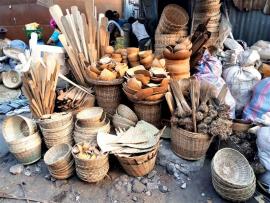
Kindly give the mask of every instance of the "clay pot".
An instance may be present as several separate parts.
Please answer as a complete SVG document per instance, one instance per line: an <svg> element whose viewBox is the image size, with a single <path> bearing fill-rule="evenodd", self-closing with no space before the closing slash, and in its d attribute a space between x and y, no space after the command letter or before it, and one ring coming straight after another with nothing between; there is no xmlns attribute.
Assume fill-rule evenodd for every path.
<svg viewBox="0 0 270 203"><path fill-rule="evenodd" d="M190 69L189 59L185 59L187 60L166 60L166 66L167 70L171 73L180 74L189 73Z"/></svg>
<svg viewBox="0 0 270 203"><path fill-rule="evenodd" d="M142 82L137 80L136 78L130 78L129 80L128 78L127 85L128 87L134 90L140 90L142 87Z"/></svg>
<svg viewBox="0 0 270 203"><path fill-rule="evenodd" d="M152 50L145 50L147 51L143 51L139 52L139 56L142 60L143 59L149 56L150 55L152 55Z"/></svg>
<svg viewBox="0 0 270 203"><path fill-rule="evenodd" d="M128 55L128 60L131 62L135 62L139 61L139 57L137 53L133 53Z"/></svg>
<svg viewBox="0 0 270 203"><path fill-rule="evenodd" d="M136 74L135 77L137 80L141 81L143 85L147 85L150 81L150 77L148 76L146 76L142 74Z"/></svg>
<svg viewBox="0 0 270 203"><path fill-rule="evenodd" d="M134 95L136 99L137 98L139 100L143 100L148 97L152 95L153 95L153 88L148 88L144 89L138 90L138 92Z"/></svg>
<svg viewBox="0 0 270 203"><path fill-rule="evenodd" d="M129 47L127 48L127 52L128 56L130 54L138 54L139 52L139 48L133 47Z"/></svg>
<svg viewBox="0 0 270 203"><path fill-rule="evenodd" d="M168 49L165 49L163 52L163 54L166 59L173 60L183 60L189 58L191 56L192 52L190 49L190 51L188 50L181 50L174 53L170 52L168 52Z"/></svg>
<svg viewBox="0 0 270 203"><path fill-rule="evenodd" d="M100 80L108 81L112 81L112 80L116 79L117 74L114 73L107 69L104 69L101 73L99 77Z"/></svg>

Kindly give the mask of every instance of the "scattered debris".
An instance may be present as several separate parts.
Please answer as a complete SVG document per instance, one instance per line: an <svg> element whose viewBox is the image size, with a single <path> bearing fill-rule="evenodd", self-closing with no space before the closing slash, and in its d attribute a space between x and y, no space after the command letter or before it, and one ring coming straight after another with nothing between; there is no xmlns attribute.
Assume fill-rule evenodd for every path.
<svg viewBox="0 0 270 203"><path fill-rule="evenodd" d="M151 196L152 195L151 191L147 191L144 193L148 196Z"/></svg>
<svg viewBox="0 0 270 203"><path fill-rule="evenodd" d="M148 179L152 179L157 173L157 171L153 170L153 171L149 173L147 177Z"/></svg>
<svg viewBox="0 0 270 203"><path fill-rule="evenodd" d="M62 202L67 196L68 191L62 191L56 195L52 197L52 200L55 202Z"/></svg>
<svg viewBox="0 0 270 203"><path fill-rule="evenodd" d="M9 172L14 175L17 175L22 173L24 169L24 166L21 164L17 164L15 165L10 167Z"/></svg>
<svg viewBox="0 0 270 203"><path fill-rule="evenodd" d="M29 169L27 169L24 171L24 175L29 177L29 175L30 177L32 173L31 172Z"/></svg>
<svg viewBox="0 0 270 203"><path fill-rule="evenodd" d="M186 189L187 187L187 185L185 181L181 186L181 189Z"/></svg>
<svg viewBox="0 0 270 203"><path fill-rule="evenodd" d="M169 192L168 187L163 185L160 185L159 188L160 192L165 193Z"/></svg>
<svg viewBox="0 0 270 203"><path fill-rule="evenodd" d="M146 186L139 181L135 179L133 182L132 189L133 192L136 193L141 193L145 191L146 190Z"/></svg>
<svg viewBox="0 0 270 203"><path fill-rule="evenodd" d="M135 203L136 202L138 201L138 198L135 196L133 196L132 199Z"/></svg>

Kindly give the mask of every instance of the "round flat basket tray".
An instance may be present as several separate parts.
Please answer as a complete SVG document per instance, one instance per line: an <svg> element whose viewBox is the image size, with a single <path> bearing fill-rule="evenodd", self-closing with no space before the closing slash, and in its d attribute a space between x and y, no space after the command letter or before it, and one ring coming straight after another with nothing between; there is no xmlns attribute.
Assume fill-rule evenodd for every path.
<svg viewBox="0 0 270 203"><path fill-rule="evenodd" d="M212 160L212 175L216 177L219 181L223 183L223 185L229 186L235 188L244 188L250 185L251 185L254 180L255 176L253 170L249 164L249 163L245 157L239 152L238 151L231 148L225 148L223 149L222 149L217 152Z"/></svg>
<svg viewBox="0 0 270 203"><path fill-rule="evenodd" d="M176 4L168 4L164 9L162 13L160 21L164 21L162 20L163 18L167 21L174 25L179 26L184 26L188 24L189 18L188 14L185 9Z"/></svg>

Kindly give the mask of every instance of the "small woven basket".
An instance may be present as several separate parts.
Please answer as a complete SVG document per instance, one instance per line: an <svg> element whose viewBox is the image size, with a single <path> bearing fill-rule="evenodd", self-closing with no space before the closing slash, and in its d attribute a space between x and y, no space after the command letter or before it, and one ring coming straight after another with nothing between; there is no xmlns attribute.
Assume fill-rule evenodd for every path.
<svg viewBox="0 0 270 203"><path fill-rule="evenodd" d="M198 160L205 156L206 153L212 141L213 137L211 138L210 139L209 135L199 133L195 133L187 131L176 126L172 124L171 137L171 141L172 149L176 155L188 160Z"/></svg>
<svg viewBox="0 0 270 203"><path fill-rule="evenodd" d="M161 123L160 124L161 118L161 104L162 100L157 100L159 101L132 101L134 106L134 110L136 114L140 120L143 120L156 126L156 127L160 127Z"/></svg>
<svg viewBox="0 0 270 203"><path fill-rule="evenodd" d="M91 159L87 160L78 158L77 156L72 153L73 157L74 157L75 161L76 172L79 178L84 181L91 183L101 181L105 177L109 170L109 164L108 153L104 155L100 156L99 155L96 159L90 160Z"/></svg>
<svg viewBox="0 0 270 203"><path fill-rule="evenodd" d="M74 165L74 161L71 154L71 146L67 144L60 144L51 148L45 153L44 157L44 161L47 166L50 173L54 178L59 179L66 179L70 177L72 175L75 168Z"/></svg>
<svg viewBox="0 0 270 203"><path fill-rule="evenodd" d="M32 135L26 137L12 142L13 143L9 145L9 149L10 151L15 157L18 161L24 165L28 165L33 163L37 161L41 158L41 139L38 132L37 132Z"/></svg>
<svg viewBox="0 0 270 203"><path fill-rule="evenodd" d="M123 156L120 156L116 155L116 156L122 167L123 167L127 174L132 175L130 176L140 177L145 175L151 172L153 169L155 165L159 144L158 145L154 150L153 150L143 155L127 157Z"/></svg>

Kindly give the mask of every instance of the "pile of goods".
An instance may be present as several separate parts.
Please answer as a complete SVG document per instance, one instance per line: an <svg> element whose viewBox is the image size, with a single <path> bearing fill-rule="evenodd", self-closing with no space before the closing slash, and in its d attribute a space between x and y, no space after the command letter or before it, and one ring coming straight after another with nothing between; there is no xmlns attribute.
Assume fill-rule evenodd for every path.
<svg viewBox="0 0 270 203"><path fill-rule="evenodd" d="M74 126L73 117L71 112L64 112L62 113L58 113L48 114L41 117L38 121L39 126L41 131L44 138L44 141L48 149L56 145L66 143L64 144L68 144L72 146L74 142L73 139L73 130Z"/></svg>
<svg viewBox="0 0 270 203"><path fill-rule="evenodd" d="M233 149L229 148L225 148L218 151L213 158L211 166L212 180L213 185L217 193L225 199L236 202L242 202L246 201L252 197L256 189L256 180L255 175L252 168L249 163L243 155L239 152Z"/></svg>
<svg viewBox="0 0 270 203"><path fill-rule="evenodd" d="M75 145L72 149L72 154L75 160L76 172L79 178L84 181L89 182L97 182L101 180L105 177L109 170L109 166L108 153L103 153L105 152L100 151L98 147L94 145L90 145L90 144L86 142L82 142Z"/></svg>
<svg viewBox="0 0 270 203"><path fill-rule="evenodd" d="M204 81L200 81L194 78L189 79L185 79L178 81L171 81L170 85L177 105L177 109L173 118L172 119L172 123L176 125L180 128L184 129L188 131L201 133L206 134L213 136L218 136L222 139L226 139L232 132L232 122L229 116L229 108L226 104L222 103L216 95L216 91L215 87Z"/></svg>
<svg viewBox="0 0 270 203"><path fill-rule="evenodd" d="M138 121L138 118L136 114L128 107L122 104L120 104L116 110L116 112L113 116L113 121L112 119L113 124L116 129L120 129L118 128L125 130L131 127L132 126L134 127Z"/></svg>
<svg viewBox="0 0 270 203"><path fill-rule="evenodd" d="M98 17L99 21L97 23L97 19L95 16L95 6L93 0L88 0L90 1L85 1L85 10L87 15L80 12L77 6L72 6L70 10L66 9L67 13L65 16L58 4L51 7L49 9L51 15L56 22L62 34L58 36L65 49L69 57L68 61L71 66L71 71L75 78L77 82L81 85L86 86L87 79L86 74L87 67L94 64L101 55L104 50L109 44L109 34L106 29L108 19L100 14Z"/></svg>
<svg viewBox="0 0 270 203"><path fill-rule="evenodd" d="M60 144L51 148L45 153L44 157L44 161L47 166L49 171L51 175L52 176L57 179L66 179L72 176L75 168L74 165L74 160L71 153L71 146L67 144Z"/></svg>
<svg viewBox="0 0 270 203"><path fill-rule="evenodd" d="M114 59L106 56L102 58L101 58L97 64L90 67L90 69L86 69L88 75L90 79L95 80L107 81L111 81L122 78L125 74L128 68L127 64L123 63L119 63L114 61Z"/></svg>
<svg viewBox="0 0 270 203"><path fill-rule="evenodd" d="M127 55L128 57L127 50L125 49L119 49L115 50L114 47L110 46L107 46L104 51L105 52L105 56L111 57L114 61L119 63L123 62L121 63L125 63L127 64L128 62L127 58L128 59Z"/></svg>
<svg viewBox="0 0 270 203"><path fill-rule="evenodd" d="M192 44L189 38L184 38L180 40L179 40L175 46L173 45L167 46L163 52L163 55L166 60L166 68L170 74L171 78L175 80L177 80L190 77L190 57L192 53L191 48L192 48Z"/></svg>
<svg viewBox="0 0 270 203"><path fill-rule="evenodd" d="M6 118L3 123L2 130L3 136L8 146L9 150L15 157L19 162L25 165L31 164L37 161L41 158L41 139L36 125L34 121L28 118L21 116L12 116Z"/></svg>
<svg viewBox="0 0 270 203"><path fill-rule="evenodd" d="M215 88L207 82L197 80L197 79L193 77L189 79L183 79L179 81L171 81L170 86L172 90L175 101L177 107L171 121L172 127L171 140L173 151L178 155L186 159L197 160L203 157L208 149L211 142L214 137L218 136L222 139L226 139L232 132L232 122L229 115L229 106L224 104L224 95L226 95L226 91L222 91L217 97ZM169 106L173 106L174 101L169 102Z"/></svg>
<svg viewBox="0 0 270 203"><path fill-rule="evenodd" d="M220 0L203 0L205 1L200 0L196 0L195 5L193 20L193 24L192 26L193 28L192 33L194 33L196 28L200 24L206 24L207 30L211 33L211 37L207 44L210 45L214 45L217 40L219 36L219 28L221 15L220 10L221 5Z"/></svg>
<svg viewBox="0 0 270 203"><path fill-rule="evenodd" d="M168 86L169 80L166 71L162 68L151 68L148 72L143 66L139 66L129 70L127 73L127 82L123 83L123 90L124 92L131 101L154 101L161 100L164 96L165 94L168 90Z"/></svg>
<svg viewBox="0 0 270 203"><path fill-rule="evenodd" d="M139 56L139 48L132 47L128 47L130 48L127 48L127 55L130 67L135 67L140 65Z"/></svg>
<svg viewBox="0 0 270 203"><path fill-rule="evenodd" d="M89 107L93 107L95 102L95 97L92 95L75 87L72 87L66 90L61 90L57 91L56 106L57 110L62 112L67 111L72 111L77 110L81 108Z"/></svg>
<svg viewBox="0 0 270 203"><path fill-rule="evenodd" d="M59 73L60 69L60 65L56 61L55 57L49 57L42 59L45 61L41 63L41 62L37 61L32 61L30 68L27 72L23 73L22 79L23 81L23 85L22 89L24 93L24 95L28 98L31 111L34 117L39 118L44 115L53 113L55 105L56 94L55 92Z"/></svg>
<svg viewBox="0 0 270 203"><path fill-rule="evenodd" d="M150 69L152 66L153 61L154 59L154 55L152 54L152 50L146 50L148 51L143 51L139 52L140 64L144 66L146 69Z"/></svg>
<svg viewBox="0 0 270 203"><path fill-rule="evenodd" d="M181 7L178 5L174 4L170 4L165 7L163 11L158 25L156 30L155 37L155 54L162 54L163 49L167 46L173 44L180 39L188 36L188 28L187 26L189 19L188 13Z"/></svg>
<svg viewBox="0 0 270 203"><path fill-rule="evenodd" d="M116 155L120 163L125 170L129 175L136 176L143 176L149 173L154 167L158 149L159 147L159 142L160 138L164 131L165 127L160 131L154 126L142 120L137 123L135 127L131 127L126 131L117 131L117 136L105 133L99 132L97 136L97 140L98 144L103 152L110 152Z"/></svg>
<svg viewBox="0 0 270 203"><path fill-rule="evenodd" d="M106 132L106 133L110 132L110 121L106 118L106 114L101 107L91 107L91 108L87 108L79 112L76 116L76 120L74 132L74 139L76 143L85 142L93 144L96 144L96 138L97 134L99 131Z"/></svg>

